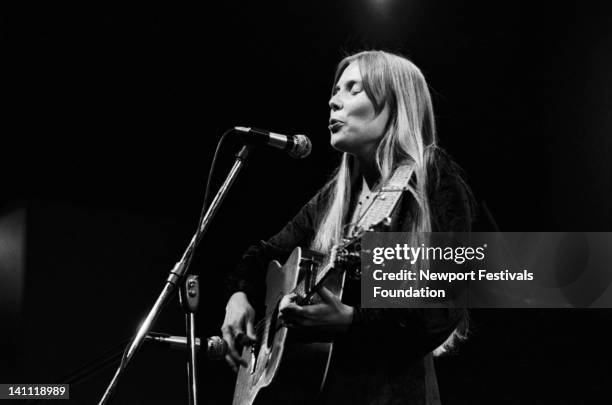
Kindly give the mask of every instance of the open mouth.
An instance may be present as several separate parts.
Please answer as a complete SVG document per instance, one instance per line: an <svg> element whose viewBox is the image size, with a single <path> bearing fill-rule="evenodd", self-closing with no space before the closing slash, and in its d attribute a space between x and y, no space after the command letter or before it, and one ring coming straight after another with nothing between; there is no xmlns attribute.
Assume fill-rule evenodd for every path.
<svg viewBox="0 0 612 405"><path fill-rule="evenodd" d="M330 120L330 125L328 126L329 130L333 133L338 132L345 124L344 122L337 120Z"/></svg>

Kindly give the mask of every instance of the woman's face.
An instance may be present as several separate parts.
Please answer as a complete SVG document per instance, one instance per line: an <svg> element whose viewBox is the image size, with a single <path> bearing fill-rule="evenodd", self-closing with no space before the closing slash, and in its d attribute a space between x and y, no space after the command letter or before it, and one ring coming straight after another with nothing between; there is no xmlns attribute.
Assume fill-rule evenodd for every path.
<svg viewBox="0 0 612 405"><path fill-rule="evenodd" d="M358 64L355 60L345 68L337 83L329 103L331 109L329 127L331 134L331 144L335 149L355 155L366 159L372 157L379 140L382 136L389 117L389 109L386 104L381 112L377 115L373 104L364 91L361 74Z"/></svg>

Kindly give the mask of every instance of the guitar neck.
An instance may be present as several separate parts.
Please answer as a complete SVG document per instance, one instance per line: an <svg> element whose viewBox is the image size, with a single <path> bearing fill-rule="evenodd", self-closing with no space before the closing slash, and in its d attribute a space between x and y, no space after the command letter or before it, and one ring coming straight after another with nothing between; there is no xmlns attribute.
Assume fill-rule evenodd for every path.
<svg viewBox="0 0 612 405"><path fill-rule="evenodd" d="M303 275L293 291L304 302L309 300L331 272L334 268L334 259L331 258L330 255L326 255L322 261L320 262L309 258L304 260L300 267L303 269Z"/></svg>
<svg viewBox="0 0 612 405"><path fill-rule="evenodd" d="M324 256L319 255L319 259L305 258L300 265L303 275L293 292L299 296L303 302L308 302L333 271L340 272L344 271L346 267L337 265L339 256L346 256L350 248L356 244L361 238L361 234L348 240L345 240L343 244L336 245L331 249L330 253Z"/></svg>

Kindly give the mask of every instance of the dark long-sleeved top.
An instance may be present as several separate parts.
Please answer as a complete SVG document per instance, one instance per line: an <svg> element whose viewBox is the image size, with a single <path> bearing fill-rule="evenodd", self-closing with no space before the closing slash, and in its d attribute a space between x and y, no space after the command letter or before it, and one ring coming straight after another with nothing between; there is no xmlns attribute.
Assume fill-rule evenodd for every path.
<svg viewBox="0 0 612 405"><path fill-rule="evenodd" d="M360 308L359 298L360 284L347 278L344 290L343 302L355 308L353 320L349 330L336 338L330 369L322 399L324 403L376 404L417 403L431 404L440 403L431 352L448 338L464 315L464 311L457 309L382 309ZM328 190L324 187L312 198L282 230L267 241L261 241L247 249L234 272L230 275L228 284L230 293L244 291L256 308L262 303L265 295L265 274L268 263L272 260L285 261L296 246L309 247L322 215L322 209ZM473 214L471 195L460 174L460 170L443 151L437 150L434 164L428 171L429 178L428 195L432 219L432 231L470 231ZM410 232L414 215L414 205L410 192L405 192L391 215L391 232Z"/></svg>

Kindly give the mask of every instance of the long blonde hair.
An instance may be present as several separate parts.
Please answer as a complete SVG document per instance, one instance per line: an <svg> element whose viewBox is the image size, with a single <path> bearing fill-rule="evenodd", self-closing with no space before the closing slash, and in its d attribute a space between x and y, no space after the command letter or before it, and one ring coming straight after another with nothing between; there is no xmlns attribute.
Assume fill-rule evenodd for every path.
<svg viewBox="0 0 612 405"><path fill-rule="evenodd" d="M380 177L380 184L384 184L400 164L412 164L414 172L414 180L409 185L409 190L414 198L415 210L416 215L412 224L412 232L431 232L431 219L429 203L427 196L427 169L433 159L433 151L436 146L436 134L433 108L430 93L424 77L420 70L406 58L383 51L365 51L344 58L337 67L334 82L334 87L347 66L353 62L357 62L362 76L363 88L378 114L383 110L385 106L389 106L390 116L383 135L376 149L374 158ZM326 187L329 191L324 205L325 209L310 248L324 253L341 240L348 213L352 189L360 176L359 164L355 156L344 153L339 166Z"/></svg>
<svg viewBox="0 0 612 405"><path fill-rule="evenodd" d="M344 58L339 64L336 70L333 89L344 70L351 62L357 62L362 75L363 87L377 114L389 105L390 116L383 135L375 151L375 163L380 175L380 184L384 184L400 164L412 164L414 177L407 187L412 196L415 214L411 227L411 239L415 240L416 236L420 233L432 231L432 221L427 192L428 178L428 167L434 163L434 156L437 145L435 122L431 96L423 74L412 62L403 57L383 51L365 51ZM342 239L348 214L352 189L360 177L359 162L354 156L344 152L340 164L325 188L329 190L324 207L324 213L313 238L311 248L320 252L325 252ZM434 356L439 356L453 349L456 341L467 339L467 317L441 345L434 350Z"/></svg>

